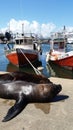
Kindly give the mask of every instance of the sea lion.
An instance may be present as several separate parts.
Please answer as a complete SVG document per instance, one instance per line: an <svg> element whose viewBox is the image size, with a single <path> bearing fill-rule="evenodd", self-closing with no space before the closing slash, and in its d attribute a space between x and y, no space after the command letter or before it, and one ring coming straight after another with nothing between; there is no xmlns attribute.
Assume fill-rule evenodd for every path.
<svg viewBox="0 0 73 130"><path fill-rule="evenodd" d="M24 72L18 71L14 71L16 72L9 72L4 74L0 74L0 81L15 81L20 80L29 82L38 83L47 83L51 82L48 78L41 74L42 75L38 75Z"/></svg>
<svg viewBox="0 0 73 130"><path fill-rule="evenodd" d="M37 102L41 103L53 101L51 100L60 92L62 88L61 85L57 85L50 82L51 83L42 83L44 84L40 83L41 84L37 83L39 84L36 83L24 81L22 81L16 80L18 81L14 81L2 82L0 84L0 98L14 100L16 100L15 104L9 109L7 115L4 117L3 122L9 121L10 120L16 116L25 108L28 103L39 103Z"/></svg>

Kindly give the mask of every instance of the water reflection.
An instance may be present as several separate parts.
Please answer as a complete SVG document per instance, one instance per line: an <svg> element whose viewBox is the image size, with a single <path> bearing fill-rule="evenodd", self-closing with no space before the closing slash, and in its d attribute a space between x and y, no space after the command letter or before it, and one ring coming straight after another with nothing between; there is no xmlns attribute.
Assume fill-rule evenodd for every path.
<svg viewBox="0 0 73 130"><path fill-rule="evenodd" d="M44 69L40 71L42 72L41 73L45 75L45 76L49 78L50 76L54 77L58 77L63 78L73 79L73 71L71 70L69 70L65 68L59 66L51 63L47 63L49 64L42 65ZM35 73L32 67L31 66L27 67L27 66L20 68L15 66L10 63L7 65L6 71L10 72L17 71L22 71L30 73ZM40 66L39 64L38 66ZM36 68L38 68L37 66Z"/></svg>
<svg viewBox="0 0 73 130"><path fill-rule="evenodd" d="M32 73L34 73L34 71L32 67L30 65L22 67L18 67L10 63L8 63L7 66L6 71L11 72L18 71L22 71ZM36 68L38 68L36 67L41 66L41 62L37 62L39 63L35 63L37 64L33 66Z"/></svg>
<svg viewBox="0 0 73 130"><path fill-rule="evenodd" d="M69 69L64 68L52 63L48 63L46 67L47 69L48 72L49 70L49 74L53 77L57 77L64 78L73 79L73 71L71 70L67 70Z"/></svg>

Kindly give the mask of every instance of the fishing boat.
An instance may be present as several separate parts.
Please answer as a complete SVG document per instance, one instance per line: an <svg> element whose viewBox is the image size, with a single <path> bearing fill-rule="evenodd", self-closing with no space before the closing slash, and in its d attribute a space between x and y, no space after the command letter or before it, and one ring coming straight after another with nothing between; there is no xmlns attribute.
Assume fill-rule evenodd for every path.
<svg viewBox="0 0 73 130"><path fill-rule="evenodd" d="M7 42L6 46L5 49L4 48L6 58L8 59L11 64L12 62L12 64L20 67L21 66L27 65L27 64L35 62L38 60L39 60L40 45L38 41L35 40L35 37L31 36L33 35L28 36L24 35L17 35L15 39L15 42L12 49Z"/></svg>
<svg viewBox="0 0 73 130"><path fill-rule="evenodd" d="M52 39L50 42L50 49L49 53L46 54L46 62L51 62L60 66L65 67L72 70L73 68L73 51L71 51L67 52L66 49L67 40L65 37L63 38Z"/></svg>

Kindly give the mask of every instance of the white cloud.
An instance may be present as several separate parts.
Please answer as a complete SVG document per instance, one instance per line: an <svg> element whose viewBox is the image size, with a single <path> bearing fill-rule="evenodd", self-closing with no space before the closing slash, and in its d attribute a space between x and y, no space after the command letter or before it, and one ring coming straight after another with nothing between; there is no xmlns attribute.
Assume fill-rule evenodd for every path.
<svg viewBox="0 0 73 130"><path fill-rule="evenodd" d="M56 25L53 23L43 23L41 24L36 21L28 22L30 21L24 20L18 20L18 21L14 19L12 19L8 22L7 27L1 29L0 32L5 32L10 29L10 31L14 32L12 33L18 33L16 32L21 33L22 33L22 27L23 27L24 34L25 33L34 33L39 35L45 38L48 37L49 37L49 36L51 32L55 32L57 29ZM66 31L69 32L73 31L73 27L68 27L70 26L66 27ZM59 31L62 31L63 29L63 27L59 28ZM22 26L23 24L25 26Z"/></svg>
<svg viewBox="0 0 73 130"><path fill-rule="evenodd" d="M4 32L8 30L9 29L14 33L18 33L16 32L21 33L22 31L22 25L25 25L23 27L24 33L30 33L31 32L32 33L39 34L44 37L49 37L50 32L52 32L56 27L56 25L52 23L46 23L48 24L43 23L41 24L36 21L28 22L30 21L24 20L20 20L16 21L15 19L11 19L7 25L7 27L6 28L2 28L1 31Z"/></svg>
<svg viewBox="0 0 73 130"><path fill-rule="evenodd" d="M41 27L41 34L45 37L49 36L49 35L56 27L53 23L49 23L47 24L42 24Z"/></svg>
<svg viewBox="0 0 73 130"><path fill-rule="evenodd" d="M73 27L67 27L66 29L68 32L72 32L73 31Z"/></svg>

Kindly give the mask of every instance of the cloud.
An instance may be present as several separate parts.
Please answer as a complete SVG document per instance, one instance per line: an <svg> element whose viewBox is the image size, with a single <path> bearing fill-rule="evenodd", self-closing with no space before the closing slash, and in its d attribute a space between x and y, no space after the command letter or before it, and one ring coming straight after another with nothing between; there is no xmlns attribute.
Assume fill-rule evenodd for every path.
<svg viewBox="0 0 73 130"><path fill-rule="evenodd" d="M45 38L45 37L49 37L50 33L50 32L54 31L54 30L56 27L56 25L52 23L46 23L48 24L43 23L41 24L36 21L28 22L30 21L24 20L18 20L18 21L14 19L12 19L8 22L7 27L1 29L2 32L4 32L10 29L10 31L14 32L12 33L18 33L16 32L21 33L23 30L24 32L25 33L34 33L40 35ZM22 28L23 26L23 29Z"/></svg>
<svg viewBox="0 0 73 130"><path fill-rule="evenodd" d="M22 33L22 31L25 33L34 33L38 35L39 36L41 36L45 38L50 36L51 32L55 32L56 30L56 32L60 31L63 31L63 27L59 28L58 31L57 30L57 28L55 24L53 23L44 23L40 24L39 22L35 21L35 20L31 22L26 20L18 20L18 21L14 19L11 19L7 24L7 26L6 27L1 29L0 32L5 32L9 30L13 32L14 33ZM69 32L73 32L73 27L67 26L66 28L67 34Z"/></svg>
<svg viewBox="0 0 73 130"><path fill-rule="evenodd" d="M45 37L49 36L47 37L49 37L50 34L53 30L54 32L54 30L56 27L57 26L52 23L47 23L49 24L42 24L41 27L41 34Z"/></svg>

